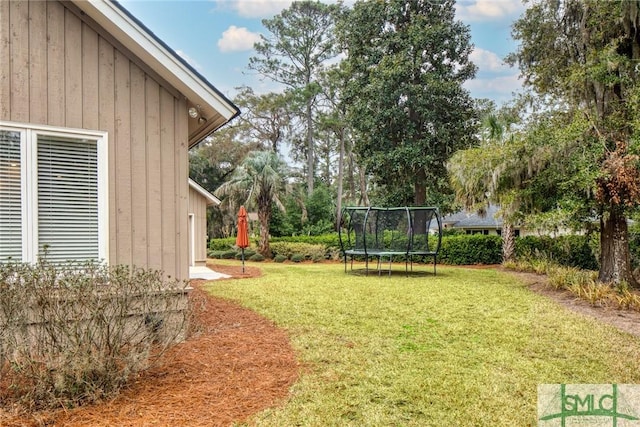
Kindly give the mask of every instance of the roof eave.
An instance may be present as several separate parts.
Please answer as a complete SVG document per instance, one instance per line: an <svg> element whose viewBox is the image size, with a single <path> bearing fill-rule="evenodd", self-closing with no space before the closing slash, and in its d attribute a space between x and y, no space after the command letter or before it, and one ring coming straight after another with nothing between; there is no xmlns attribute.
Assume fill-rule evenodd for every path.
<svg viewBox="0 0 640 427"><path fill-rule="evenodd" d="M207 201L207 205L215 205L217 206L221 204L221 200L216 197L195 181L193 179L189 178L188 182L190 187L204 197Z"/></svg>
<svg viewBox="0 0 640 427"><path fill-rule="evenodd" d="M147 64L164 79L186 97L192 105L208 106L217 112L221 117L216 120L212 120L203 127L189 136L189 147L193 146L235 117L239 114L239 109L210 83L181 58L139 21L116 2L105 0L72 0L75 5L104 28L114 37L140 59Z"/></svg>

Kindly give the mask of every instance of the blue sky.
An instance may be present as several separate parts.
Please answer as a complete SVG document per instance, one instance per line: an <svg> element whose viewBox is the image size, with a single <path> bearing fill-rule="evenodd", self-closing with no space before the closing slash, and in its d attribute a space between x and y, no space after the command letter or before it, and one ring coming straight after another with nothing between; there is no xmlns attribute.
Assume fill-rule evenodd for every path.
<svg viewBox="0 0 640 427"><path fill-rule="evenodd" d="M267 34L261 23L262 19L271 17L290 5L291 1L279 0L120 0L121 4L161 39L186 60L218 89L231 99L236 95L235 87L246 85L251 87L257 92L267 92L272 87L270 82L261 80L247 69L249 59L254 53L252 46L261 33ZM472 41L475 46L471 59L479 68L476 78L465 85L473 97L494 99L498 105L510 99L513 92L519 90L518 71L503 64L502 59L517 46L510 36L511 25L525 9L520 0L462 0L457 3L457 18L470 26Z"/></svg>

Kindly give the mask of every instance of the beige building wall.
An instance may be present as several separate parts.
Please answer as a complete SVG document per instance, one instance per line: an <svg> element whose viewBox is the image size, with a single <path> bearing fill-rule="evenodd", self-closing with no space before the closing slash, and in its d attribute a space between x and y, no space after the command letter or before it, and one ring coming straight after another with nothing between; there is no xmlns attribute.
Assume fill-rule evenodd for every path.
<svg viewBox="0 0 640 427"><path fill-rule="evenodd" d="M188 127L187 104L185 98L148 68L71 3L54 1L0 1L0 120L26 124L37 124L104 131L108 132L109 198L109 259L111 264L126 264L160 269L173 277L188 279Z"/></svg>
<svg viewBox="0 0 640 427"><path fill-rule="evenodd" d="M189 214L193 223L191 225L193 233L193 240L189 242L191 247L192 259L190 256L190 265L205 265L207 256L207 207L210 203L205 197L193 188L189 187Z"/></svg>

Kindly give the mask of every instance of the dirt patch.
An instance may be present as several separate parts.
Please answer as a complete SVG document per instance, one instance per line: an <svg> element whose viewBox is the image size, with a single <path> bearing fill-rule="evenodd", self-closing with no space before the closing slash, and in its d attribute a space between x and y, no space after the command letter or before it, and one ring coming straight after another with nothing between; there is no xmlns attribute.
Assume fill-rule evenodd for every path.
<svg viewBox="0 0 640 427"><path fill-rule="evenodd" d="M197 331L193 337L175 347L163 357L161 364L135 379L125 391L111 401L70 410L46 411L27 414L12 414L0 409L0 426L148 426L152 425L173 426L227 426L245 420L255 413L283 402L298 375L298 364L286 333L271 322L255 313L228 301L209 296L200 287L203 281L193 281L194 289L192 296L196 302ZM255 267L235 267L214 265L215 270L238 277L257 277L261 271Z"/></svg>
<svg viewBox="0 0 640 427"><path fill-rule="evenodd" d="M557 290L551 287L546 276L533 273L516 272L498 267L498 268L523 280L532 291L545 296L564 306L568 309L593 318L608 324L612 325L621 330L637 337L640 337L640 312L629 310L623 310L602 306L594 306L565 290Z"/></svg>

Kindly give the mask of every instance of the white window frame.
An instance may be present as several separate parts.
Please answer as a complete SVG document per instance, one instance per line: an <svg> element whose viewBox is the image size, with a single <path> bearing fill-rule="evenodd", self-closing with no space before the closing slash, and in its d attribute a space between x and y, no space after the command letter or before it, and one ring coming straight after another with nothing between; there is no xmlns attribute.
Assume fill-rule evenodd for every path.
<svg viewBox="0 0 640 427"><path fill-rule="evenodd" d="M97 156L98 216L98 261L109 264L109 216L108 161L108 132L81 129L67 128L11 122L0 121L0 130L16 132L20 134L21 172L22 262L33 263L37 261L39 252L38 231L38 193L37 142L40 135L77 139L88 139L96 142Z"/></svg>

